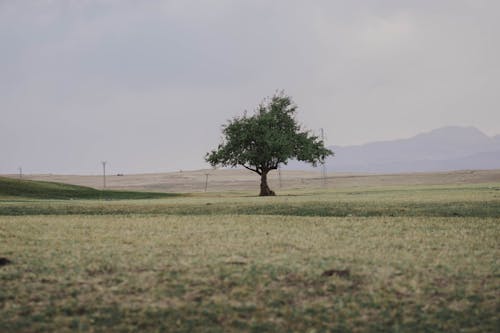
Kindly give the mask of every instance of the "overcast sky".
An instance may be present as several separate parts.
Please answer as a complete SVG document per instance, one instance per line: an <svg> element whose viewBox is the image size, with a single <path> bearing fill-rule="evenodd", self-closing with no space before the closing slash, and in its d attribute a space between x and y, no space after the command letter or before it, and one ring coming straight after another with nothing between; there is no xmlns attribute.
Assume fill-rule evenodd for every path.
<svg viewBox="0 0 500 333"><path fill-rule="evenodd" d="M406 137L446 125L473 125L489 135L500 134L500 0L346 0L342 1L240 0L175 0L167 1L59 0L47 1L0 0L0 173L14 173L20 165L26 173L100 173L100 160L107 160L110 173L156 172L207 168L202 156L220 142L220 126L232 117L254 109L262 99L282 88L299 105L298 118L305 127L318 132L323 126L329 145L346 145Z"/></svg>

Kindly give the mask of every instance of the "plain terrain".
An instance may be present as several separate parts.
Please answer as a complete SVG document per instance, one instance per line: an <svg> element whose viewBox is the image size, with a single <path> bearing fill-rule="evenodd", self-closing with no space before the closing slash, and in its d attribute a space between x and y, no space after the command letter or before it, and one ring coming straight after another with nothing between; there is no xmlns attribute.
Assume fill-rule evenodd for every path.
<svg viewBox="0 0 500 333"><path fill-rule="evenodd" d="M325 180L321 175L319 167L317 171L305 171L281 170L281 176L277 170L268 174L270 185L278 193L282 190L326 188L334 189L359 187L363 188L377 186L439 185L456 184L500 183L500 170L472 170L426 173L389 174L329 173ZM114 174L106 175L107 189L188 193L197 192L204 192L208 173L207 192L246 191L259 191L259 175L244 169L206 169L208 170L185 171L151 174L118 175ZM86 186L101 189L103 185L102 175L61 175L41 174L39 175L24 175L23 179L58 182ZM17 178L17 175L8 175L12 178Z"/></svg>
<svg viewBox="0 0 500 333"><path fill-rule="evenodd" d="M277 198L255 198L255 190L234 186L235 192L193 193L163 198L138 200L98 199L41 199L18 196L0 196L0 256L11 261L0 266L0 332L103 331L253 331L257 332L296 331L356 331L360 332L439 331L497 332L499 327L500 289L500 184L498 171L376 176L347 175L330 178L326 186L306 186L314 183L286 178ZM219 182L238 182L237 176L223 180Z"/></svg>

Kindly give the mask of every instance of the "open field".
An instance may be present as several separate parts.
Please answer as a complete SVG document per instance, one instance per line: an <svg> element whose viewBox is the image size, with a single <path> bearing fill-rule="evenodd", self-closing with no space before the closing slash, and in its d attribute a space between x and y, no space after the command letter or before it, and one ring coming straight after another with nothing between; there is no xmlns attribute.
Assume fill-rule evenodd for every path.
<svg viewBox="0 0 500 333"><path fill-rule="evenodd" d="M500 182L455 185L353 186L335 189L282 189L282 196L267 198L253 197L254 192L205 193L146 200L43 200L19 197L0 197L0 255L11 262L0 266L0 332L105 331L249 331L262 332L297 331L353 331L357 332L438 331L497 332L500 326Z"/></svg>
<svg viewBox="0 0 500 333"><path fill-rule="evenodd" d="M338 189L338 188L394 186L423 185L468 184L485 183L500 183L500 170L473 170L427 173L392 174L384 175L332 173L328 175L326 182L322 179L320 170L316 171L300 171L282 170L280 183L278 171L274 171L269 174L270 186L278 193L284 190L325 188ZM212 170L183 171L157 174L107 175L107 189L124 190L189 193L205 191L206 174L209 174L207 192L234 191L251 191L258 192L259 186L259 176L252 172L244 169L220 169ZM24 179L58 182L86 186L101 189L103 184L101 175L44 175L24 175ZM16 178L17 174L8 176Z"/></svg>

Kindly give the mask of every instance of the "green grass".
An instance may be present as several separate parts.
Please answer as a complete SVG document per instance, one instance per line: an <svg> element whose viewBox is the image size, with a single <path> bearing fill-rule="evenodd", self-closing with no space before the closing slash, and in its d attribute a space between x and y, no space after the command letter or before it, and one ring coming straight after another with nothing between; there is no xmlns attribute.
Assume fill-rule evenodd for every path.
<svg viewBox="0 0 500 333"><path fill-rule="evenodd" d="M214 204L171 204L167 202L163 204L152 203L144 204L132 204L122 203L118 204L104 203L87 204L81 203L69 203L53 202L49 204L26 204L26 202L6 204L0 204L0 215L83 215L150 214L207 216L212 215L270 215L344 217L354 216L359 217L378 217L382 216L401 217L451 217L455 216L472 217L491 217L500 218L500 206L498 201L475 202L459 201L453 201L445 203L413 203L409 202L381 205L376 202L325 202L305 201L301 203L288 204L280 202L272 203L242 203L235 205L229 205L220 203Z"/></svg>
<svg viewBox="0 0 500 333"><path fill-rule="evenodd" d="M500 325L500 246L500 193L496 184L467 186L410 187L304 192L292 192L277 198L261 198L230 194L147 200L106 201L100 200L0 200L0 257L8 257L13 263L0 267L0 332L51 332L55 331L112 332L148 331L209 332L309 332L346 331L367 332L498 332ZM343 275L323 276L328 270L349 271Z"/></svg>
<svg viewBox="0 0 500 333"><path fill-rule="evenodd" d="M221 197L207 196L170 198L166 200L147 200L107 202L103 201L75 200L28 201L22 200L0 200L0 215L118 215L128 214L196 215L269 215L344 217L354 216L363 217L389 216L394 217L452 217L456 216L471 217L491 217L500 218L500 192L496 186L488 185L475 186L437 187L425 187L373 189L353 192L344 190L309 193L305 192L298 195L287 195L263 198L246 196L232 196L227 194Z"/></svg>
<svg viewBox="0 0 500 333"><path fill-rule="evenodd" d="M122 191L98 190L93 188L81 186L52 182L24 180L0 177L0 200L2 197L12 200L18 198L45 199L106 199L111 200L142 199L166 198L177 194L142 192Z"/></svg>

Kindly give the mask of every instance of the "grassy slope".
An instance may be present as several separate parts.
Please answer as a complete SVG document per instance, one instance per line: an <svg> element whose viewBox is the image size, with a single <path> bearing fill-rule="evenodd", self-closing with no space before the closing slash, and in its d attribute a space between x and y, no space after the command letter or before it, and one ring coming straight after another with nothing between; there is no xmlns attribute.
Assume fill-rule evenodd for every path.
<svg viewBox="0 0 500 333"><path fill-rule="evenodd" d="M38 181L22 180L3 177L0 177L0 197L13 198L17 197L24 198L47 199L142 199L163 198L169 196L173 194L140 192L122 191L103 191L88 187L52 182Z"/></svg>

